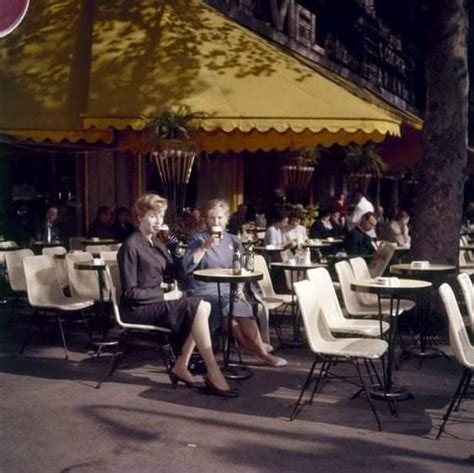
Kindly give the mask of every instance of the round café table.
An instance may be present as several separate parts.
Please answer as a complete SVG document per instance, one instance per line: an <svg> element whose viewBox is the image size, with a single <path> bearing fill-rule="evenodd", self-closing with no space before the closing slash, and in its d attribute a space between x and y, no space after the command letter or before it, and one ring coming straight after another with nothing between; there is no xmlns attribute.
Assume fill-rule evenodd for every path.
<svg viewBox="0 0 474 473"><path fill-rule="evenodd" d="M107 336L109 325L108 315L105 309L104 292L106 288L104 274L107 267L108 266L119 264L115 261L105 261L94 259L95 260L84 262L75 262L74 267L75 269L83 271L94 271L97 273L99 290L99 317L102 336L102 341L92 341L92 344L97 347L97 354L99 354L104 347L116 346L118 342L116 340L110 341L107 340ZM56 255L60 257L64 255Z"/></svg>
<svg viewBox="0 0 474 473"><path fill-rule="evenodd" d="M390 327L388 339L388 359L383 374L383 386L372 386L371 395L375 398L385 400L394 406L392 413L398 415L398 410L396 401L409 399L414 397L404 388L395 385L392 379L395 345L395 340L398 335L398 324L399 304L401 297L405 297L409 295L419 295L425 291L430 290L432 286L431 282L414 279L398 279L397 284L389 285L382 284L376 279L361 279L355 280L351 283L351 290L358 292L376 294L379 299L379 316L381 320L383 316L382 309L380 301L382 297L390 296L390 304L389 321Z"/></svg>
<svg viewBox="0 0 474 473"><path fill-rule="evenodd" d="M303 263L299 264L286 262L276 262L271 264L272 267L277 267L281 269L290 271L291 291L291 296L292 300L291 307L293 322L293 340L284 342L285 345L294 346L301 346L300 333L300 315L299 310L297 310L294 287L294 283L298 281L301 274L306 272L307 270L322 267L326 267L327 265L319 263Z"/></svg>
<svg viewBox="0 0 474 473"><path fill-rule="evenodd" d="M264 252L272 254L277 253L284 251L284 248L282 247L269 247L269 248L265 246L254 246L254 251L257 252L262 253Z"/></svg>
<svg viewBox="0 0 474 473"><path fill-rule="evenodd" d="M253 375L248 367L238 363L231 363L230 358L231 345L230 340L232 337L232 325L235 296L238 284L255 282L263 279L263 273L256 271L252 272L242 271L242 274L234 275L232 269L224 268L211 268L207 269L194 270L193 275L194 279L199 281L216 283L218 290L219 308L222 318L223 312L221 297L221 284L226 283L230 284L229 295L229 313L228 317L229 331L226 341L224 352L224 357L223 372L224 376L230 379L246 379Z"/></svg>
<svg viewBox="0 0 474 473"><path fill-rule="evenodd" d="M444 275L452 273L456 271L456 267L454 265L440 264L431 264L427 267L423 268L417 267L413 267L411 263L404 264L395 264L390 266L390 273L406 276L405 275L411 276L417 278L423 278L432 277L438 275Z"/></svg>
<svg viewBox="0 0 474 473"><path fill-rule="evenodd" d="M85 239L80 241L80 243L85 246L90 246L109 245L116 244L120 243L120 242L114 239L97 239L99 240L93 239Z"/></svg>
<svg viewBox="0 0 474 473"><path fill-rule="evenodd" d="M406 264L396 264L390 266L390 272L398 275L409 276L415 279L430 280L436 289L439 285L439 277L451 274L457 271L455 265L439 264L431 264L425 268L413 267L410 262ZM426 318L431 312L431 296L428 301L428 307L423 311L419 311L419 315L418 319L419 323L420 345L418 348L407 350L407 354L419 357L421 362L424 358L431 358L439 356L446 356L444 352L436 347L427 348L426 333Z"/></svg>

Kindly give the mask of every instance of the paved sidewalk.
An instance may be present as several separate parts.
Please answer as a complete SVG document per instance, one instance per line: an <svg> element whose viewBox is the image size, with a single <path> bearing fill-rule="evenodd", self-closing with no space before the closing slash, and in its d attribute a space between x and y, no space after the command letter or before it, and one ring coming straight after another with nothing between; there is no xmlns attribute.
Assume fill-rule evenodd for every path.
<svg viewBox="0 0 474 473"><path fill-rule="evenodd" d="M239 399L228 400L202 394L184 387L172 389L159 358L154 350L132 353L123 367L99 390L93 388L106 366L109 357L91 358L85 353L83 335L71 334L71 360L65 361L57 338L50 344L39 344L40 340L51 341L47 331L40 337L38 332L24 355L17 355L25 329L24 325L16 323L10 332L2 325L0 361L0 472L5 473L36 473L217 472L329 472L372 472L443 473L474 472L474 464L467 459L474 453L474 400L466 401L458 413L454 413L441 440L435 441L434 436L458 379L460 368L456 362L440 358L426 361L419 370L415 359L405 362L395 374L396 382L408 386L416 398L400 404L400 418L392 417L385 403L376 402L384 430L380 434L364 397L349 401L356 387L340 381L326 383L312 406L306 406L293 423L288 418L312 358L305 349L288 349L281 354L291 361L284 369L254 367L254 377L241 383ZM341 363L334 369L339 374L353 374L351 366Z"/></svg>

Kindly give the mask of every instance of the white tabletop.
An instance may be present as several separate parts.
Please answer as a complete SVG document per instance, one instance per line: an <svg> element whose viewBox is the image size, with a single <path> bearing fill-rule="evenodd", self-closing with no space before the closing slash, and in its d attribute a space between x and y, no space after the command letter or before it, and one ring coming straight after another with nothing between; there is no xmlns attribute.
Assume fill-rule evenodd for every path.
<svg viewBox="0 0 474 473"><path fill-rule="evenodd" d="M390 293L411 292L426 289L431 287L432 283L427 281L410 279L398 279L397 285L386 285L382 284L375 279L359 279L351 282L351 289L357 292L374 293Z"/></svg>
<svg viewBox="0 0 474 473"><path fill-rule="evenodd" d="M245 270L242 270L242 274L238 275L234 275L232 269L228 268L210 268L206 269L194 270L193 275L196 279L211 282L242 282L255 281L263 279L263 273L257 271L249 272Z"/></svg>
<svg viewBox="0 0 474 473"><path fill-rule="evenodd" d="M450 272L456 270L456 268L454 265L440 264L432 264L428 267L412 267L410 262L407 264L395 264L390 266L390 272L398 274L408 273L406 274L415 273L422 273L424 272L428 274L430 272Z"/></svg>
<svg viewBox="0 0 474 473"><path fill-rule="evenodd" d="M293 264L286 262L273 262L275 263L271 263L271 266L279 267L286 270L294 270L292 271L311 269L321 267L327 267L327 264L315 263L297 263Z"/></svg>

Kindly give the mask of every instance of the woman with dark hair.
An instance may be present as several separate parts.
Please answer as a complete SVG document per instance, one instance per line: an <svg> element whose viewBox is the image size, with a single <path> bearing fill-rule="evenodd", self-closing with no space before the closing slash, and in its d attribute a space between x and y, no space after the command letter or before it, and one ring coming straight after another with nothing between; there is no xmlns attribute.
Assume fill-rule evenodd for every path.
<svg viewBox="0 0 474 473"><path fill-rule="evenodd" d="M241 243L236 236L224 231L229 215L229 208L227 203L220 199L214 199L207 202L203 210L206 223L208 227L205 231L195 234L189 242L184 258L185 269L190 273L196 269L219 268L231 268L235 246L241 249ZM252 307L245 298L243 288L239 286L237 292L233 309L233 320L232 333L241 347L261 361L270 366L279 367L287 365L286 360L272 355L266 351L271 348L264 343L254 317ZM223 322L224 329L227 329L229 309L229 284L221 284L221 293L220 300L216 283L209 283L195 280L191 278L188 293L194 296L198 296L210 302L212 306L211 324L214 329L219 327L221 314L219 304L222 308Z"/></svg>
<svg viewBox="0 0 474 473"><path fill-rule="evenodd" d="M289 240L284 242L283 238L282 229L288 225L288 216L282 211L276 211L272 216L272 224L266 229L264 241L265 245L272 246L276 248L280 248L285 249L289 248L296 243L294 240Z"/></svg>
<svg viewBox="0 0 474 473"><path fill-rule="evenodd" d="M235 397L236 393L229 386L218 366L213 353L208 321L211 305L200 298L192 298L182 297L176 300L164 300L164 293L161 284L165 275L176 278L181 288L185 282L186 276L180 261L172 256L166 247L156 236L163 221L167 205L167 200L155 194L148 194L139 198L134 206L134 213L139 225L138 230L127 239L121 247L117 257L119 266L122 289L121 308L125 320L134 323L148 325L160 325L170 329L172 333L172 342L178 355L170 376L172 384L175 385L180 381L190 387L199 387L197 380L188 369L188 362L196 345L207 368L207 374L204 380L207 387L211 392L225 397Z"/></svg>
<svg viewBox="0 0 474 473"><path fill-rule="evenodd" d="M335 236L334 228L330 219L331 215L328 210L322 210L319 215L319 217L312 226L310 230L310 238L315 239L324 239Z"/></svg>

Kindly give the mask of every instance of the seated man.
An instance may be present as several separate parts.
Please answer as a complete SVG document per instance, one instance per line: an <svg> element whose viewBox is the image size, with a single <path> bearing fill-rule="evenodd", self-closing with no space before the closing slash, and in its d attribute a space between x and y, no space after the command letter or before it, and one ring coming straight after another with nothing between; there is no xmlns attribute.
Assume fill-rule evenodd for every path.
<svg viewBox="0 0 474 473"><path fill-rule="evenodd" d="M111 239L115 240L117 236L114 229L112 220L113 214L110 208L106 206L100 206L97 211L97 217L95 221L91 224L87 233L87 238Z"/></svg>
<svg viewBox="0 0 474 473"><path fill-rule="evenodd" d="M34 234L32 238L32 242L47 242L47 243L59 241L62 235L61 227L59 220L59 212L56 206L51 205L47 209L45 215L44 220L39 223L36 228Z"/></svg>
<svg viewBox="0 0 474 473"><path fill-rule="evenodd" d="M395 219L391 221L388 227L384 238L388 241L396 243L400 246L405 247L409 247L411 243L411 238L409 234L409 229L408 224L410 220L410 216L407 212L402 210L397 215Z"/></svg>
<svg viewBox="0 0 474 473"><path fill-rule="evenodd" d="M345 242L345 246L346 252L350 255L370 255L374 253L375 249L372 237L367 233L375 228L377 221L373 212L367 212L362 217L358 225L348 233Z"/></svg>
<svg viewBox="0 0 474 473"><path fill-rule="evenodd" d="M248 208L246 204L239 204L237 211L232 214L229 219L228 225L228 229L229 233L236 235L241 234L243 225L246 223L246 216Z"/></svg>

